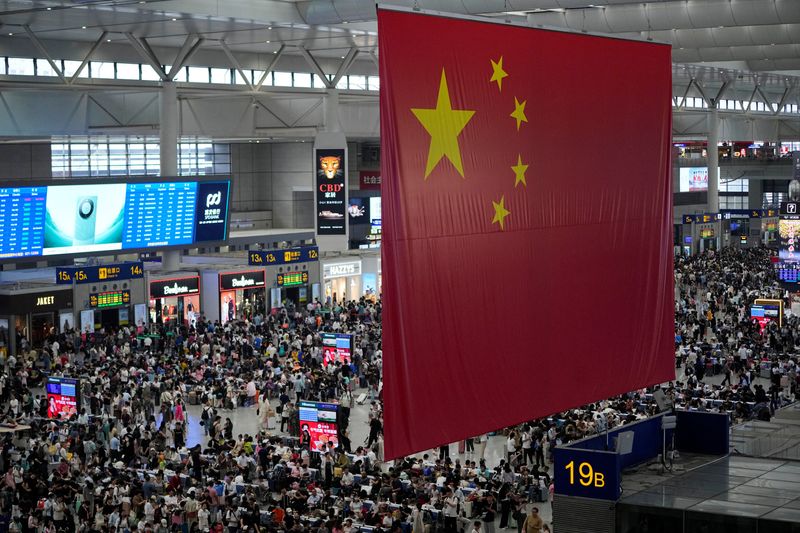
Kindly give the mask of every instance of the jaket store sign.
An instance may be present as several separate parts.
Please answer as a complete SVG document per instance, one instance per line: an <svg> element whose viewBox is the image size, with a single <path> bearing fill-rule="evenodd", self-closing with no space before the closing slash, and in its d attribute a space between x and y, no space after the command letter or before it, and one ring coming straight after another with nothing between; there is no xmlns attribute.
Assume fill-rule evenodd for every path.
<svg viewBox="0 0 800 533"><path fill-rule="evenodd" d="M189 294L196 294L200 292L199 283L199 276L184 278L168 279L153 281L150 284L150 298L162 298L186 295Z"/></svg>
<svg viewBox="0 0 800 533"><path fill-rule="evenodd" d="M220 290L224 290L247 289L265 286L265 274L264 270L230 273L220 274L220 279L219 286Z"/></svg>
<svg viewBox="0 0 800 533"><path fill-rule="evenodd" d="M352 276L356 276L361 274L361 261L355 261L353 262L329 264L323 266L323 278L328 279Z"/></svg>

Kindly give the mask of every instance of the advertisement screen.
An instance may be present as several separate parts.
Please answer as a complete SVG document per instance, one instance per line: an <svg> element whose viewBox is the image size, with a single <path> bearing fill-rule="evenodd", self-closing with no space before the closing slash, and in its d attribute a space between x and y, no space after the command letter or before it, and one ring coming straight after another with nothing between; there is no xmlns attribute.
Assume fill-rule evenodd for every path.
<svg viewBox="0 0 800 533"><path fill-rule="evenodd" d="M757 321L760 327L760 331L763 332L769 322L773 321L778 322L780 311L777 306L759 305L752 305L750 311L751 319Z"/></svg>
<svg viewBox="0 0 800 533"><path fill-rule="evenodd" d="M236 295L236 290L220 291L220 322L223 324L236 319L237 306Z"/></svg>
<svg viewBox="0 0 800 533"><path fill-rule="evenodd" d="M337 414L338 405L317 402L299 401L300 445L308 445L311 451L319 451L327 444L331 444L335 449L338 445Z"/></svg>
<svg viewBox="0 0 800 533"><path fill-rule="evenodd" d="M323 347L323 365L326 366L337 361L343 364L349 364L351 360L352 344L352 336L344 334L323 333L321 335Z"/></svg>
<svg viewBox="0 0 800 533"><path fill-rule="evenodd" d="M211 182L185 181L165 182L93 183L28 187L0 187L0 258L61 255L184 245L225 240L227 233L227 216L230 181Z"/></svg>
<svg viewBox="0 0 800 533"><path fill-rule="evenodd" d="M317 233L321 235L343 235L347 232L345 226L346 208L345 200L346 196L346 184L345 151L341 149L318 149L316 153L315 163L316 175Z"/></svg>
<svg viewBox="0 0 800 533"><path fill-rule="evenodd" d="M800 219L781 219L778 226L779 238L779 258L781 262L795 263L800 262Z"/></svg>
<svg viewBox="0 0 800 533"><path fill-rule="evenodd" d="M349 219L351 224L365 224L369 223L370 219L369 205L368 198L358 197L351 197L348 202L348 209Z"/></svg>
<svg viewBox="0 0 800 533"><path fill-rule="evenodd" d="M708 171L707 167L688 167L684 168L680 168L679 173L680 182L679 191L682 192L705 191L708 189Z"/></svg>
<svg viewBox="0 0 800 533"><path fill-rule="evenodd" d="M79 408L79 380L70 378L52 377L48 377L46 387L48 402L48 407L47 414L48 418L61 418L68 419L77 413Z"/></svg>

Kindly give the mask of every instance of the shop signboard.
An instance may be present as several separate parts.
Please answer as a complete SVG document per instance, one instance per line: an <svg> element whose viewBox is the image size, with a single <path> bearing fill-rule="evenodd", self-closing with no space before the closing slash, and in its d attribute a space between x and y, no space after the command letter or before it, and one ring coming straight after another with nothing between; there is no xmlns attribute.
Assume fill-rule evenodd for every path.
<svg viewBox="0 0 800 533"><path fill-rule="evenodd" d="M338 439L337 416L338 404L304 401L300 401L298 404L301 445L308 445L311 451L321 451L326 444L334 448L338 447Z"/></svg>
<svg viewBox="0 0 800 533"><path fill-rule="evenodd" d="M264 270L255 270L249 271L220 274L219 280L219 287L221 291L224 290L248 289L265 286L265 274Z"/></svg>
<svg viewBox="0 0 800 533"><path fill-rule="evenodd" d="M317 234L322 235L346 235L346 189L347 179L345 155L345 149L317 149L315 158L316 178L316 194Z"/></svg>
<svg viewBox="0 0 800 533"><path fill-rule="evenodd" d="M343 277L356 276L361 274L361 261L353 261L349 262L328 264L323 266L323 279L329 279Z"/></svg>
<svg viewBox="0 0 800 533"><path fill-rule="evenodd" d="M51 419L56 419L61 418L68 419L79 412L80 400L80 383L78 379L51 376L47 378L46 388L48 401L47 417Z"/></svg>
<svg viewBox="0 0 800 533"><path fill-rule="evenodd" d="M73 292L70 288L60 287L54 290L49 290L32 293L23 293L0 295L0 309L12 309L16 314L48 312L71 308L73 303Z"/></svg>
<svg viewBox="0 0 800 533"><path fill-rule="evenodd" d="M140 261L112 264L85 266L57 267L56 272L56 284L80 284L133 279L141 279L144 275L143 263Z"/></svg>
<svg viewBox="0 0 800 533"><path fill-rule="evenodd" d="M261 266L280 265L319 261L319 251L317 246L302 247L278 250L258 251L250 251L248 255L248 264L251 266Z"/></svg>
<svg viewBox="0 0 800 533"><path fill-rule="evenodd" d="M150 297L155 299L187 295L188 294L195 294L200 292L199 280L199 276L194 276L190 277L182 278L158 279L150 282Z"/></svg>
<svg viewBox="0 0 800 533"><path fill-rule="evenodd" d="M380 190L382 181L381 178L381 174L380 170L363 170L359 172L359 188L362 190Z"/></svg>

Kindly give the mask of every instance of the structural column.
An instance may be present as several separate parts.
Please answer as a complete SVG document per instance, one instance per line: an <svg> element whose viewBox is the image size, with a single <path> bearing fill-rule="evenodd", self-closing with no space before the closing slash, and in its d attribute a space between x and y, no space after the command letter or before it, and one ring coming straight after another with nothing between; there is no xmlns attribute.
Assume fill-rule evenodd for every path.
<svg viewBox="0 0 800 533"><path fill-rule="evenodd" d="M708 114L707 156L708 170L708 182L707 205L708 212L715 213L719 211L719 159L718 146L719 142L718 135L718 111L713 107Z"/></svg>
<svg viewBox="0 0 800 533"><path fill-rule="evenodd" d="M178 108L176 82L164 81L162 85L160 104L160 173L162 177L174 177L178 175ZM180 251L165 251L162 255L162 266L165 271L179 270L180 260Z"/></svg>
<svg viewBox="0 0 800 533"><path fill-rule="evenodd" d="M324 101L324 110L325 132L341 132L341 125L339 115L339 90L332 89L327 91Z"/></svg>

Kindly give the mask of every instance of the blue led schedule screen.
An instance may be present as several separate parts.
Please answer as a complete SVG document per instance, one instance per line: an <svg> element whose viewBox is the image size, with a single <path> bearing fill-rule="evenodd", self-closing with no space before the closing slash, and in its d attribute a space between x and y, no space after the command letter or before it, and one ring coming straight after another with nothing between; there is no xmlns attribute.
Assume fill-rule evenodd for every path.
<svg viewBox="0 0 800 533"><path fill-rule="evenodd" d="M0 225L0 258L37 256L42 254L46 203L46 187L0 188L0 218L2 218Z"/></svg>
<svg viewBox="0 0 800 533"><path fill-rule="evenodd" d="M230 181L201 181L111 183L95 183L12 188L0 188L0 258L12 258L141 249L157 247L187 245L199 242L225 241L227 234L227 213Z"/></svg>

